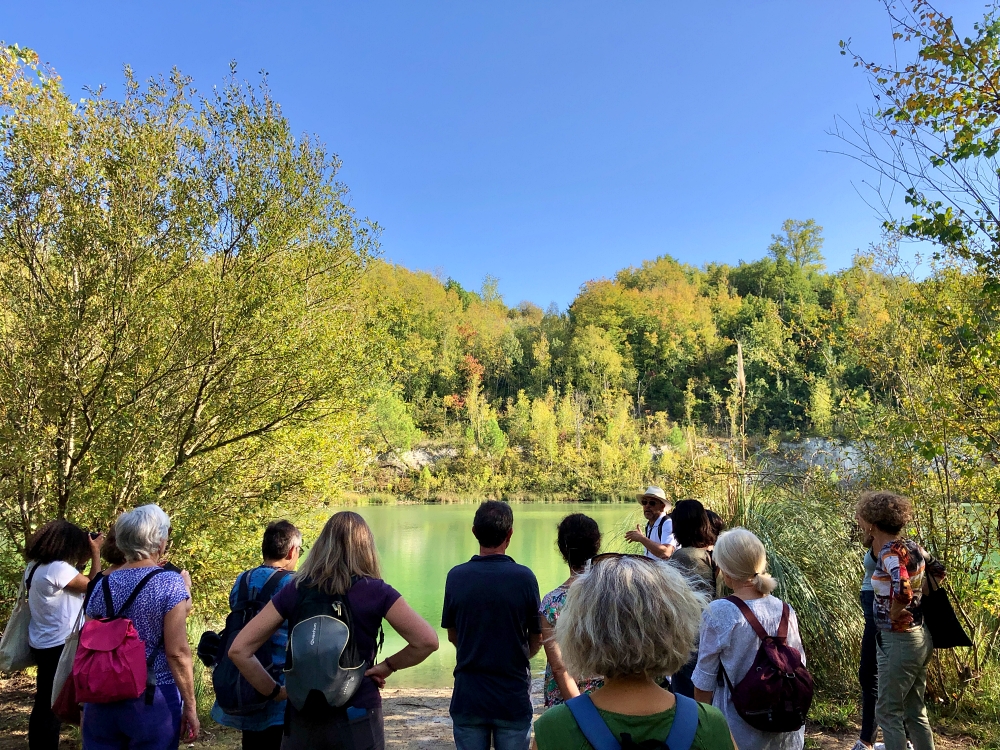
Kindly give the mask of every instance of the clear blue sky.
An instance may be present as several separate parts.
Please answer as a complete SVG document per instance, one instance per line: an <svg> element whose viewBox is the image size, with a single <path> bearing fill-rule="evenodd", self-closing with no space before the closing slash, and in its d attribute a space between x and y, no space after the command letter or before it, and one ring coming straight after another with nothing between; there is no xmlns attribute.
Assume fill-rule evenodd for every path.
<svg viewBox="0 0 1000 750"><path fill-rule="evenodd" d="M477 289L487 272L498 277L505 300L568 305L582 283L664 253L693 264L759 258L785 218L813 218L825 228L828 266L848 266L853 253L878 238L880 221L852 187L867 175L859 165L823 151L838 146L828 134L836 114L851 116L872 102L864 77L838 52L838 39L853 37L858 47L883 59L889 52L889 22L878 0L721 2L300 2L288 1L50 2L4 2L0 12L0 39L34 48L61 73L70 93L82 96L82 86L107 84L111 95L121 94L122 65L129 62L142 78L179 67L204 90L223 79L233 58L251 82L262 68L294 129L316 133L343 160L342 179L349 185L356 210L382 224L384 257L412 268L439 271Z"/></svg>

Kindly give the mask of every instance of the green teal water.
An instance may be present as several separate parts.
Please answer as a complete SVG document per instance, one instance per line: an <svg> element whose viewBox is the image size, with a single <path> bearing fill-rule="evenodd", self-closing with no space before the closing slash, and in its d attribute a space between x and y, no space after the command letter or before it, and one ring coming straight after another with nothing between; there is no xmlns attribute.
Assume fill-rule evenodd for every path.
<svg viewBox="0 0 1000 750"><path fill-rule="evenodd" d="M422 664L393 675L391 682L393 687L452 687L452 672L455 665L455 649L440 626L445 580L449 569L478 553L478 545L470 530L476 505L408 505L355 507L351 509L361 514L372 528L378 547L385 580L402 594L410 605L439 631L440 648ZM618 548L620 529L629 519L638 518L638 507L625 504L514 504L514 531L508 554L533 570L538 580L541 596L566 580L569 572L556 547L556 531L559 521L569 513L582 512L594 518L602 529L605 548ZM406 645L386 622L386 639L383 655L390 655ZM532 659L532 673L538 676L544 669L544 651Z"/></svg>

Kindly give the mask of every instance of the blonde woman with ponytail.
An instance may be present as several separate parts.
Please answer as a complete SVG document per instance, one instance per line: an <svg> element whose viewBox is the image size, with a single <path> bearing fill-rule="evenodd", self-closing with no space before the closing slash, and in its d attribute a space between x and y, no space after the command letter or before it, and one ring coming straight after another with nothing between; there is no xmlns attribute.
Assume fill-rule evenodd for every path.
<svg viewBox="0 0 1000 750"><path fill-rule="evenodd" d="M700 635L699 658L692 678L695 688L695 699L715 706L724 713L739 750L801 750L804 746L804 728L794 732L777 733L760 731L747 724L737 713L725 680L721 679L720 664L732 685L738 684L750 670L760 645L760 640L737 606L726 599L719 599L710 603L703 614ZM714 549L714 560L727 587L747 605L769 634L777 633L784 602L771 595L778 583L767 572L766 551L761 541L751 532L743 528L736 528L720 534ZM796 614L791 610L786 644L801 652L804 664L805 660Z"/></svg>

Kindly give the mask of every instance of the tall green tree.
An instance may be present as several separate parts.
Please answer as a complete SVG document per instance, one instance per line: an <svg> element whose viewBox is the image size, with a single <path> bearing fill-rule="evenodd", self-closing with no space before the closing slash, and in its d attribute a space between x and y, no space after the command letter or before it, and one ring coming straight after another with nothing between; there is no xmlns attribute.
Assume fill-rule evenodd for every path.
<svg viewBox="0 0 1000 750"><path fill-rule="evenodd" d="M207 532L225 534L301 485L309 467L323 462L309 434L323 424L346 438L371 380L365 363L373 361L377 339L360 310L356 292L360 275L376 248L376 227L358 219L346 203L346 188L335 179L339 162L312 138L296 138L265 85L248 88L235 78L202 97L180 73L142 85L126 70L124 95L119 101L96 93L74 105L54 71L39 66L35 53L13 47L0 50L0 411L0 518L7 542L18 546L38 523L56 516L96 524L137 503L156 501L174 515L179 547Z"/></svg>

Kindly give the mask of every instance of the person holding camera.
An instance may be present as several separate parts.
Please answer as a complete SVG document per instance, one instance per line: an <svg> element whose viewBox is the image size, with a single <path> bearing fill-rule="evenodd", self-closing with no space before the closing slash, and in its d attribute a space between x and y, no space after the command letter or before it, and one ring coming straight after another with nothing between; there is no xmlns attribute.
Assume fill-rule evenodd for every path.
<svg viewBox="0 0 1000 750"><path fill-rule="evenodd" d="M24 574L30 614L28 641L37 665L36 695L29 721L28 738L29 750L54 750L58 748L61 723L51 708L51 697L55 673L65 644L78 620L88 586L93 578L99 574L102 566L100 552L103 535L89 534L67 520L53 520L38 529L27 545L25 553L29 564ZM89 557L91 562L89 574L84 576L79 571Z"/></svg>

